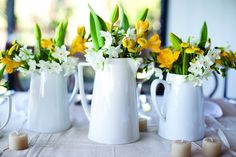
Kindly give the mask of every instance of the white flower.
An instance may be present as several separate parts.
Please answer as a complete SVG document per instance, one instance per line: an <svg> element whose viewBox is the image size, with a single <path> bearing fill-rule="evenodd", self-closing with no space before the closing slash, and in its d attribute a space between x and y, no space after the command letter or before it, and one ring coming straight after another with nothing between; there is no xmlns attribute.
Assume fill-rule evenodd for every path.
<svg viewBox="0 0 236 157"><path fill-rule="evenodd" d="M31 49L27 49L27 48L26 44L25 46L21 47L19 51L19 55L17 56L15 56L14 60L17 61L23 61L21 60L25 61L31 59L35 58L34 57L32 53L32 50Z"/></svg>
<svg viewBox="0 0 236 157"><path fill-rule="evenodd" d="M113 38L111 33L110 32L100 31L101 36L105 38L105 43L103 47L104 48L108 48L112 45L113 41Z"/></svg>
<svg viewBox="0 0 236 157"><path fill-rule="evenodd" d="M59 74L62 70L62 68L60 64L54 61L53 60L50 64L50 71L51 73L55 73Z"/></svg>
<svg viewBox="0 0 236 157"><path fill-rule="evenodd" d="M29 72L35 72L36 70L36 66L37 64L35 60L29 60L28 62L29 68Z"/></svg>
<svg viewBox="0 0 236 157"><path fill-rule="evenodd" d="M78 59L74 57L68 57L67 62L64 62L62 65L63 70L65 71L65 76L67 76L75 72L76 70L76 66L78 63Z"/></svg>
<svg viewBox="0 0 236 157"><path fill-rule="evenodd" d="M205 68L202 75L202 79L203 78L207 79L212 73L212 70L210 68L206 68L206 70Z"/></svg>
<svg viewBox="0 0 236 157"><path fill-rule="evenodd" d="M106 54L110 55L109 56L109 58L118 58L119 54L123 52L121 48L120 49L120 45L116 47L112 46L109 46L111 47L107 48Z"/></svg>
<svg viewBox="0 0 236 157"><path fill-rule="evenodd" d="M155 68L155 76L160 79L164 79L163 78L162 70L159 68Z"/></svg>
<svg viewBox="0 0 236 157"><path fill-rule="evenodd" d="M198 60L194 62L195 63L190 62L190 68L189 66L188 71L196 76L201 75L202 75L202 65Z"/></svg>
<svg viewBox="0 0 236 157"><path fill-rule="evenodd" d="M218 49L213 49L209 50L209 51L207 55L208 56L209 56L213 63L214 62L215 62L216 59L220 59L220 52L222 52Z"/></svg>
<svg viewBox="0 0 236 157"><path fill-rule="evenodd" d="M102 70L103 68L104 63L106 59L103 57L103 51L105 50L100 50L97 52L95 52L91 49L87 49L85 57L86 57L86 61L92 64L93 68L96 70Z"/></svg>
<svg viewBox="0 0 236 157"><path fill-rule="evenodd" d="M62 48L60 48L56 46L55 48L55 52L53 53L52 54L53 57L57 59L59 59L60 62L65 61L67 61L67 56L71 53L66 50L66 46L64 45L62 46L60 47Z"/></svg>
<svg viewBox="0 0 236 157"><path fill-rule="evenodd" d="M128 28L126 35L127 38L131 39L136 40L136 36L135 29L133 28Z"/></svg>
<svg viewBox="0 0 236 157"><path fill-rule="evenodd" d="M204 66L204 68L210 68L210 65L211 67L214 63L208 55L205 56L201 55L196 59L200 62L200 64Z"/></svg>
<svg viewBox="0 0 236 157"><path fill-rule="evenodd" d="M187 80L193 83L193 86L202 86L203 81L202 78L192 75L194 74L190 74L187 76Z"/></svg>
<svg viewBox="0 0 236 157"><path fill-rule="evenodd" d="M50 62L48 61L40 60L38 66L40 68L40 72L49 72L50 70Z"/></svg>

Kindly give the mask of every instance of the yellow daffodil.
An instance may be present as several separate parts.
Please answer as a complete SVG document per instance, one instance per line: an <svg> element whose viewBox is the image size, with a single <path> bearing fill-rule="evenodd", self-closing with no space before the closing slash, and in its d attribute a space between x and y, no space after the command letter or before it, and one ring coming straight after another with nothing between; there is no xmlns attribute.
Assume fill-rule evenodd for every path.
<svg viewBox="0 0 236 157"><path fill-rule="evenodd" d="M145 34L147 31L149 27L149 23L146 19L145 21L138 21L136 24L136 32L137 38L139 38L145 36Z"/></svg>
<svg viewBox="0 0 236 157"><path fill-rule="evenodd" d="M230 58L230 54L227 52L225 51L220 54L221 57Z"/></svg>
<svg viewBox="0 0 236 157"><path fill-rule="evenodd" d="M42 48L46 48L51 50L54 51L55 49L54 43L53 43L52 39L41 39L41 46Z"/></svg>
<svg viewBox="0 0 236 157"><path fill-rule="evenodd" d="M135 41L132 39L125 38L124 40L123 38L122 45L126 48L127 48L129 52L137 52L138 51L136 47L135 48L136 44Z"/></svg>
<svg viewBox="0 0 236 157"><path fill-rule="evenodd" d="M85 27L83 25L82 27L78 27L77 30L77 35L84 37L84 36L86 32L85 31Z"/></svg>
<svg viewBox="0 0 236 157"><path fill-rule="evenodd" d="M77 37L73 40L69 51L70 51L71 55L72 55L78 52L85 52L85 51L87 48L85 44L86 44L86 38L85 40L82 36L78 35L79 36L75 36Z"/></svg>
<svg viewBox="0 0 236 157"><path fill-rule="evenodd" d="M186 49L185 52L186 53L190 54L194 53L199 54L204 54L204 51L197 47L190 47Z"/></svg>
<svg viewBox="0 0 236 157"><path fill-rule="evenodd" d="M6 64L6 69L5 69L8 74L14 73L13 72L14 69L19 67L21 64L22 63L14 61L9 58L2 58L1 61L5 66Z"/></svg>
<svg viewBox="0 0 236 157"><path fill-rule="evenodd" d="M144 38L139 38L137 41L137 43L142 47L140 48L145 49L147 46L148 41Z"/></svg>
<svg viewBox="0 0 236 157"><path fill-rule="evenodd" d="M137 42L138 42L142 49L146 49L145 48L149 49L153 52L160 52L160 49L161 41L158 35L156 34L154 34L148 41L144 38L139 38Z"/></svg>
<svg viewBox="0 0 236 157"><path fill-rule="evenodd" d="M180 52L178 51L172 52L171 49L168 48L164 48L166 49L160 50L160 52L157 57L157 61L160 63L160 67L162 68L166 68L170 70L172 69L173 63L177 60L178 60Z"/></svg>
<svg viewBox="0 0 236 157"><path fill-rule="evenodd" d="M190 44L188 43L183 42L183 44L182 42L180 46L183 48L186 48L190 46Z"/></svg>

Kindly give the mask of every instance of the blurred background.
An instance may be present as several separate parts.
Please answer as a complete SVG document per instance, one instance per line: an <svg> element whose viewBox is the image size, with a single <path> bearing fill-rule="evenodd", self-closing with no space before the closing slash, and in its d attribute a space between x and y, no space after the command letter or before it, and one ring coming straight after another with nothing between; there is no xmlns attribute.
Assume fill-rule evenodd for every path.
<svg viewBox="0 0 236 157"><path fill-rule="evenodd" d="M149 8L148 20L152 21L151 29L159 34L162 40L162 46L165 46L169 44L168 37L169 33L173 32L180 36L182 36L185 41L188 35L198 36L203 22L206 21L208 25L208 31L213 43L222 46L229 44L233 50L236 50L236 41L235 43L236 31L235 27L236 25L236 0L151 0L112 0L54 0L0 0L0 49L4 50L8 44L14 39L20 40L20 43L34 45L34 38L33 29L36 22L41 26L44 38L48 38L54 34L54 29L58 22L68 18L69 22L66 39L66 44L70 44L76 33L77 26L84 24L89 31L89 12L87 4L91 4L95 11L106 20L108 21L112 9L117 2L123 5L128 16L131 24L134 25L140 11L145 7ZM236 98L236 72L230 70L227 79L223 79L217 76L216 77L212 76L209 80L205 82L204 89L205 95L220 98L225 97ZM22 76L21 74L14 74L9 77L11 88L17 90L27 90L29 86L29 77ZM86 69L85 74L87 91L91 93L94 73L92 69ZM142 93L149 93L149 86L151 81L146 81L143 86Z"/></svg>

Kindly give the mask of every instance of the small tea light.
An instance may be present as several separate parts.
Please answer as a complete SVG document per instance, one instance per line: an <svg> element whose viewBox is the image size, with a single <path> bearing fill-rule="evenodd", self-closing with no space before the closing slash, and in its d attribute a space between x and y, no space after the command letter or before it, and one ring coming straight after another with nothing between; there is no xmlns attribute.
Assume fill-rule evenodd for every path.
<svg viewBox="0 0 236 157"><path fill-rule="evenodd" d="M9 134L9 149L16 150L22 150L28 148L28 135L25 133L19 132L21 133L15 132L13 132Z"/></svg>
<svg viewBox="0 0 236 157"><path fill-rule="evenodd" d="M144 132L147 131L147 119L143 118L139 118L139 130L140 132Z"/></svg>
<svg viewBox="0 0 236 157"><path fill-rule="evenodd" d="M209 137L207 137L203 139L202 146L203 151L204 155L206 155L208 157L219 157L221 154L221 144L219 140L215 138Z"/></svg>
<svg viewBox="0 0 236 157"><path fill-rule="evenodd" d="M171 153L171 157L191 157L191 143L183 140L175 140L177 141L173 141L172 144Z"/></svg>

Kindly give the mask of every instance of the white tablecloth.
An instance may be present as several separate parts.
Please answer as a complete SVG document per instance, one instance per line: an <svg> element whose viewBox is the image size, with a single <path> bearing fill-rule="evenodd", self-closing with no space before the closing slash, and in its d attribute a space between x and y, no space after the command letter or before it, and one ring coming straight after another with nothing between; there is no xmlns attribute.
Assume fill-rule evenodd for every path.
<svg viewBox="0 0 236 157"><path fill-rule="evenodd" d="M141 137L140 140L134 143L123 145L106 145L95 143L87 139L88 127L88 121L86 118L81 106L71 105L70 108L73 127L66 131L54 134L42 134L29 132L25 129L23 130L29 133L30 142L30 146L27 150L19 151L9 150L7 146L8 144L8 133L19 128L25 120L25 112L27 108L27 93L16 93L13 97L13 113L9 123L2 133L2 137L0 137L0 150L4 150L0 156L5 157L166 157L170 156L171 142L162 138L157 135L157 125L158 117L154 111L148 114L152 116L152 120L148 122L148 131L141 133ZM214 135L217 136L214 130L220 128L226 135L233 150L236 150L236 107L221 100L215 100L222 108L224 112L224 116L216 120L210 118L206 118L206 124L208 128L206 130L206 136ZM192 144L192 157L202 157L202 152L196 148L198 147ZM3 118L6 113L7 104L0 104L0 118ZM222 157L232 157L228 153L224 153ZM196 142L201 146L201 141Z"/></svg>

